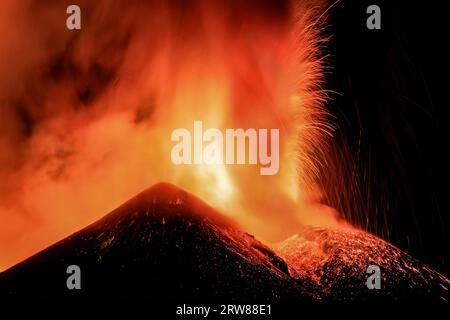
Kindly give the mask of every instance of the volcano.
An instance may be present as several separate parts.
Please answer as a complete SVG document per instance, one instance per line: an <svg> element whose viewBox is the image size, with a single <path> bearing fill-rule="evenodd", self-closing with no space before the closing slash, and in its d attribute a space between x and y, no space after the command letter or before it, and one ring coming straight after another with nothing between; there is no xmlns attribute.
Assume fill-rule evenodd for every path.
<svg viewBox="0 0 450 320"><path fill-rule="evenodd" d="M449 280L440 274L396 247L364 231L306 228L283 242L268 246L243 231L231 220L192 195L170 184L160 183L146 190L96 222L7 270L0 274L0 299L9 299L38 297L63 299L128 298L181 301L211 301L220 299L230 301L293 301L309 303L317 301L343 301L400 300L413 299L439 301L448 301ZM381 268L382 288L378 290L369 290L366 285L367 274L366 269L369 264L377 264ZM82 290L68 290L66 286L67 275L66 270L69 265L79 265L82 276Z"/></svg>

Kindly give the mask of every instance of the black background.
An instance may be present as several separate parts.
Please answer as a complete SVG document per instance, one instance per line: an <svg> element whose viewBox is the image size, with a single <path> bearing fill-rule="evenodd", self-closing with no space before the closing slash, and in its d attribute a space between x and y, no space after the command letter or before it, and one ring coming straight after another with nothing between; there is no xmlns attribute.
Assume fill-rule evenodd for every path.
<svg viewBox="0 0 450 320"><path fill-rule="evenodd" d="M384 1L343 1L335 5L330 12L329 25L325 32L332 37L328 46L327 88L330 92L330 100L327 105L337 126L331 146L332 157L327 164L322 180L327 196L326 201L340 211L346 219L363 228L386 239L447 275L450 275L448 246L449 240L448 196L447 191L449 165L448 156L447 109L449 91L447 77L447 33L446 12L440 2ZM381 30L370 30L366 27L367 7L376 3L381 9Z"/></svg>

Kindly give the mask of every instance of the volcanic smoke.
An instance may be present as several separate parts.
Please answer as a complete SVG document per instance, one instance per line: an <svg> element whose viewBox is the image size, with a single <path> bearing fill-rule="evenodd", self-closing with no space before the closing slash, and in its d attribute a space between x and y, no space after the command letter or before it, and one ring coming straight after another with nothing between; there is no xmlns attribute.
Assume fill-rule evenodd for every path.
<svg viewBox="0 0 450 320"><path fill-rule="evenodd" d="M320 33L327 13L321 1L218 1L196 0L187 4L177 1L77 1L83 13L82 30L66 30L65 25L67 3L62 2L22 1L0 2L0 29L7 30L0 40L0 101L2 113L0 120L0 269L6 268L72 232L94 221L147 187L161 181L170 182L189 191L215 208L229 215L248 231L267 241L283 240L304 226L344 227L335 210L321 203L321 192L316 183L317 176L324 168L327 139L333 130L324 107L326 96L323 89L323 38ZM217 164L174 165L171 160L171 133L177 128L190 127L195 120L201 120L209 128L269 128L280 129L279 172L275 175L259 175L257 166Z"/></svg>

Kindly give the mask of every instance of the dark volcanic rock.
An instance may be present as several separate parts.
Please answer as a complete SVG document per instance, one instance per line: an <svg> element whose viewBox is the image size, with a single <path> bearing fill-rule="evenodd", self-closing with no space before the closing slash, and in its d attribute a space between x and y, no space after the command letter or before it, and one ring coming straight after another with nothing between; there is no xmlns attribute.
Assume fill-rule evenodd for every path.
<svg viewBox="0 0 450 320"><path fill-rule="evenodd" d="M299 280L303 287L307 287L315 299L323 301L370 301L374 300L395 301L419 300L424 301L449 301L449 295L450 281L445 277L391 244L363 231L355 230L333 230L318 228L306 228L299 234L295 235L279 244L277 251L288 263L290 272L293 277ZM366 273L369 265L375 265L380 267L381 275L381 290L369 290L366 284L367 278L371 275Z"/></svg>
<svg viewBox="0 0 450 320"><path fill-rule="evenodd" d="M212 299L247 300L309 299L308 295L296 281L289 276L286 264L270 249L247 234L242 232L223 216L190 194L168 184L158 184L137 196L100 220L0 274L0 297L64 297L97 298L117 297L186 300L208 300ZM66 286L66 268L72 264L80 266L82 274L82 290L68 290Z"/></svg>
<svg viewBox="0 0 450 320"><path fill-rule="evenodd" d="M361 231L306 228L300 233L275 246L275 251L258 241L252 236L239 230L234 223L192 195L168 184L158 184L132 199L100 220L0 274L0 299L28 297L67 298L135 298L184 301L233 301L243 302L251 300L266 301L336 302L347 301L355 302L379 300L388 301L413 299L417 300L448 301L449 280L394 246L376 237ZM68 290L66 286L66 268L72 264L80 266L82 274L82 290ZM382 286L381 290L369 290L366 285L368 267L371 263L381 267Z"/></svg>

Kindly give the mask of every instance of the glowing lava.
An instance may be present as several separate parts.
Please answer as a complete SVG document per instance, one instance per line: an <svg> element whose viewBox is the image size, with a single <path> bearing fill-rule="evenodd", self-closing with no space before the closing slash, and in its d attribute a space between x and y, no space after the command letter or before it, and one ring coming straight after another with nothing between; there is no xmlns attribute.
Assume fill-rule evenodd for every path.
<svg viewBox="0 0 450 320"><path fill-rule="evenodd" d="M323 70L322 38L320 32L324 9L318 1L211 1L203 0L191 1L188 7L177 1L77 1L83 11L83 28L78 32L67 31L63 24L66 9L64 3L2 1L0 8L0 28L15 30L0 40L0 101L2 110L0 144L0 267L6 267L95 220L155 182L164 181L173 183L193 193L214 207L230 215L250 232L265 240L279 240L293 234L302 225L341 227L335 211L320 203L320 194L314 180L321 169L320 159L324 154L325 136L331 132L323 105L325 98L322 88ZM251 165L229 166L225 164L211 165L174 166L170 159L172 144L170 137L174 129L190 126L194 120L200 120L209 128L275 128L280 130L279 174L261 177Z"/></svg>

